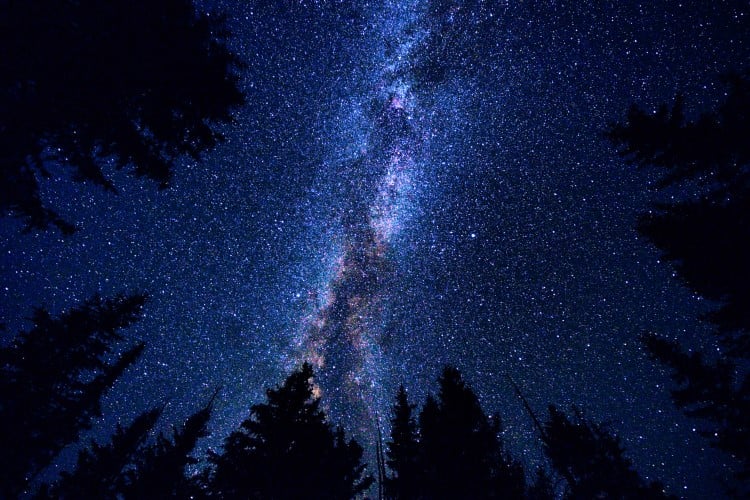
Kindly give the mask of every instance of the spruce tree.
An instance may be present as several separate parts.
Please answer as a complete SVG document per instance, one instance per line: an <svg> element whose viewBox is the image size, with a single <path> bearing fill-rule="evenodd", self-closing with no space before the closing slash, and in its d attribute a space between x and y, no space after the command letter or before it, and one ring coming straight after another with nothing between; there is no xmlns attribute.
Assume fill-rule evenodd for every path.
<svg viewBox="0 0 750 500"><path fill-rule="evenodd" d="M385 479L385 497L399 499L415 498L419 490L418 481L417 459L418 455L417 424L413 412L416 405L409 403L405 388L401 384L396 399L396 403L393 408L393 417L391 421L391 427L390 440L387 444L386 454L387 458L386 463L391 472Z"/></svg>
<svg viewBox="0 0 750 500"><path fill-rule="evenodd" d="M659 176L653 205L640 216L638 231L660 249L666 259L672 262L680 277L690 289L719 303L719 308L708 316L719 328L720 337L734 354L750 354L750 289L747 285L750 274L750 221L746 215L750 206L750 145L747 138L750 134L750 73L725 78L728 88L725 99L714 109L700 115L697 120L690 121L686 118L684 97L679 96L671 108L663 104L654 114L634 106L630 110L625 123L611 125L607 135L628 162L653 171Z"/></svg>
<svg viewBox="0 0 750 500"><path fill-rule="evenodd" d="M191 454L200 438L205 437L213 403L213 398L206 406L188 418L179 430L174 428L171 439L160 432L154 443L148 444L147 440L164 408L157 408L140 414L127 429L118 426L109 444L101 445L92 440L90 447L80 450L75 470L62 472L56 484L43 486L35 496L40 499L53 498L75 499L94 498L98 499L187 498L198 492L197 486L186 475L186 465L198 463Z"/></svg>
<svg viewBox="0 0 750 500"><path fill-rule="evenodd" d="M502 428L499 416L489 417L483 411L475 394L464 382L459 371L452 367L446 367L439 379L438 400L429 395L420 415L418 466L420 477L420 496L430 498L474 498L519 497L525 494L525 481L522 467L511 459L504 449L500 436Z"/></svg>
<svg viewBox="0 0 750 500"><path fill-rule="evenodd" d="M162 433L157 436L156 441L134 457L133 466L125 472L125 485L120 496L125 499L162 498L189 498L193 492L194 485L186 475L188 465L195 465L198 461L192 454L199 439L208 436L207 426L210 419L216 394L215 393L206 406L187 418L180 429L173 428L171 439Z"/></svg>
<svg viewBox="0 0 750 500"><path fill-rule="evenodd" d="M116 380L142 353L144 346L141 342L123 350L119 345L126 339L121 331L139 318L145 299L143 295L120 296L110 299L103 299L97 296L55 318L42 308L34 311L32 330L20 333L8 347L0 349L0 441L3 445L0 455L0 464L4 477L0 493L3 497L14 497L22 493L33 478L51 462L61 449L77 439L81 431L89 428L93 418L101 414L100 399Z"/></svg>
<svg viewBox="0 0 750 500"><path fill-rule="evenodd" d="M634 469L630 460L624 456L624 451L619 440L603 425L590 422L579 409L575 408L573 418L569 417L554 406L549 406L550 419L544 424L543 449L553 467L568 484L566 498L579 499L601 498L626 499L659 499L670 498L664 492L663 486L657 482L646 483Z"/></svg>
<svg viewBox="0 0 750 500"><path fill-rule="evenodd" d="M704 419L702 432L714 446L728 453L736 462L735 472L738 483L732 487L750 493L750 339L750 212L750 72L724 78L729 88L720 104L691 122L686 116L684 98L678 97L671 108L664 105L654 114L632 106L625 123L611 125L607 135L628 162L657 173L660 177L652 206L640 216L638 231L658 248L690 290L719 304L707 317L715 326L722 351L717 355L689 353L676 342L651 334L643 335L644 343L652 357L669 366L678 385L672 392L674 402L689 416Z"/></svg>
<svg viewBox="0 0 750 500"><path fill-rule="evenodd" d="M710 441L712 445L726 452L740 464L735 471L736 483L727 485L728 489L737 496L744 496L750 492L750 433L750 374L742 375L742 371L731 359L723 358L711 360L701 352L687 352L676 342L652 334L641 337L651 357L670 367L672 371L672 378L678 385L671 390L672 399L677 408L681 409L688 417L701 419L706 425L700 426L699 433Z"/></svg>
<svg viewBox="0 0 750 500"><path fill-rule="evenodd" d="M226 46L227 31L220 16L197 13L191 0L80 0L69 2L50 0L3 1L0 18L0 215L11 214L23 219L27 228L44 228L51 224L69 234L75 227L46 205L40 194L40 182L46 179L55 180L68 176L77 181L87 181L110 191L116 191L110 175L114 168L124 168L139 176L151 177L163 187L168 185L175 159L187 155L197 158L223 138L216 125L231 121L231 111L243 101L236 72L239 62Z"/></svg>
<svg viewBox="0 0 750 500"><path fill-rule="evenodd" d="M162 412L161 407L140 414L126 429L118 424L115 433L107 445L101 445L92 440L90 446L80 451L75 469L71 472L65 471L60 474L60 479L52 486L44 486L38 494L36 498L91 499L115 499L123 491L125 484L125 471L128 466L132 465L138 453L143 453L142 447Z"/></svg>
<svg viewBox="0 0 750 500"><path fill-rule="evenodd" d="M242 422L240 429L234 432L225 440L223 452L209 457L215 466L208 479L208 494L226 498L327 498L336 499L351 498L367 490L374 480L365 473L365 465L361 462L363 450L355 440L346 440L343 430L333 428L320 406L320 399L313 395L313 371L311 365L305 363L302 368L292 373L279 388L267 390L267 403L253 405L248 419Z"/></svg>

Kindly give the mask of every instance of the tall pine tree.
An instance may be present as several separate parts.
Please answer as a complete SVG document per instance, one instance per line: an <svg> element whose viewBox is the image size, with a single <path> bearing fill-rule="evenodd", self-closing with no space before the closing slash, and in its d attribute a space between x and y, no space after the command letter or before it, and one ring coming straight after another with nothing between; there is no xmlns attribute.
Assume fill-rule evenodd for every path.
<svg viewBox="0 0 750 500"><path fill-rule="evenodd" d="M643 337L645 345L652 356L672 369L674 380L680 385L672 391L673 400L687 415L705 420L704 434L715 447L723 450L736 460L737 489L750 493L750 318L750 178L750 73L725 78L729 88L723 101L714 109L691 121L686 118L683 99L679 96L671 109L664 105L654 114L632 106L625 123L612 125L607 135L630 163L656 172L661 176L653 206L640 217L637 230L659 249L691 290L719 304L708 316L722 346L720 357L686 352L679 343L650 334Z"/></svg>
<svg viewBox="0 0 750 500"><path fill-rule="evenodd" d="M44 228L52 223L68 234L75 228L44 203L39 190L41 180L59 180L68 170L73 180L90 182L110 191L116 191L110 175L113 168L124 168L168 186L174 160L186 154L196 158L223 138L216 125L231 121L231 110L243 102L236 72L239 63L226 44L227 32L221 17L197 12L191 0L78 0L74 1L26 0L3 2L0 11L0 211L23 218L28 228Z"/></svg>
<svg viewBox="0 0 750 500"><path fill-rule="evenodd" d="M584 417L580 410L574 409L573 419L553 406L549 406L550 418L543 426L543 449L553 467L568 483L566 498L577 499L608 498L625 500L660 499L670 498L664 493L664 489L661 483L644 481L632 467L632 462L624 456L624 451L617 437L610 433L604 425L592 423Z"/></svg>
<svg viewBox="0 0 750 500"><path fill-rule="evenodd" d="M393 408L393 417L391 421L391 428L390 439L387 444L386 454L387 458L386 463L391 472L385 479L385 494L387 498L402 499L415 498L419 491L417 462L418 454L418 447L417 424L413 411L416 405L409 403L408 396L403 385L400 385L396 398L396 403Z"/></svg>
<svg viewBox="0 0 750 500"><path fill-rule="evenodd" d="M132 467L125 471L125 483L120 497L126 499L163 498L190 498L195 486L186 475L188 466L196 464L198 460L192 455L198 440L208 435L207 427L210 419L216 394L216 392L206 406L187 418L181 428L173 428L171 439L162 433L157 436L156 442L146 448L135 457Z"/></svg>
<svg viewBox="0 0 750 500"><path fill-rule="evenodd" d="M115 499L125 488L125 470L134 463L136 455L143 452L143 446L162 412L161 407L141 414L127 427L118 426L108 445L101 445L92 440L90 447L80 450L75 470L62 472L58 481L52 486L44 486L36 496L38 498L61 499Z"/></svg>
<svg viewBox="0 0 750 500"><path fill-rule="evenodd" d="M225 441L223 453L210 457L215 467L208 480L208 493L223 498L323 498L338 499L351 498L367 490L374 480L365 473L365 465L361 462L363 450L354 440L346 440L343 430L333 428L320 408L320 399L313 395L313 369L306 362L301 368L290 375L280 388L267 390L268 403L252 405L249 418L242 422L240 429L232 433Z"/></svg>
<svg viewBox="0 0 750 500"><path fill-rule="evenodd" d="M439 379L439 390L437 399L429 395L419 415L418 440L415 473L416 480L409 480L409 486L418 488L417 498L495 498L499 497L520 498L525 494L525 481L523 469L505 452L501 438L502 425L498 416L489 417L483 411L475 394L464 382L459 371L452 367L446 367ZM400 433L404 440L398 441L394 438L393 450L408 446L408 434ZM396 410L406 414L405 410L397 401Z"/></svg>
<svg viewBox="0 0 750 500"><path fill-rule="evenodd" d="M171 440L161 432L151 444L148 438L164 408L158 408L145 412L134 419L131 425L125 428L118 426L110 442L104 446L92 441L89 447L80 450L75 470L63 472L59 480L51 486L45 485L35 496L40 499L53 498L76 499L103 499L188 498L197 492L197 486L186 474L186 466L198 462L191 455L199 439L207 435L207 425L210 418L213 402L213 397L206 406L189 417L179 429L173 429Z"/></svg>
<svg viewBox="0 0 750 500"><path fill-rule="evenodd" d="M100 399L116 380L142 353L144 345L139 342L123 351L118 345L126 339L120 331L139 319L145 295L121 295L111 299L103 299L97 296L55 318L40 308L33 314L33 328L18 335L9 346L0 350L0 440L3 444L0 454L0 470L4 471L0 495L10 498L22 493L31 479L48 465L61 449L78 438L80 431L90 428L92 419L101 414Z"/></svg>

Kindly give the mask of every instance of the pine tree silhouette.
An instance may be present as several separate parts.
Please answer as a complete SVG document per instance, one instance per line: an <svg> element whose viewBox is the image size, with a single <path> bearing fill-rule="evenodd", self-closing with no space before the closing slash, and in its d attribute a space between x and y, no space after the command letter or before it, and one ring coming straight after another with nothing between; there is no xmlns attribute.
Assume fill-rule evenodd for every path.
<svg viewBox="0 0 750 500"><path fill-rule="evenodd" d="M664 257L672 262L687 286L707 298L721 302L721 307L709 317L720 328L723 339L737 354L750 354L750 289L747 284L750 273L750 263L746 257L750 252L750 221L746 215L750 206L750 145L747 140L750 130L750 74L726 77L729 88L725 101L714 111L702 114L696 121L686 122L683 98L679 96L671 109L663 105L654 115L635 107L630 109L626 123L611 125L607 135L627 160L641 167L650 168L662 174L658 188L680 188L676 195L664 202L657 202L651 210L640 217L638 230L663 252Z"/></svg>
<svg viewBox="0 0 750 500"><path fill-rule="evenodd" d="M207 435L207 424L210 418L214 397L206 406L190 416L179 430L174 429L171 439L160 433L153 444L147 444L147 439L163 410L163 406L140 414L128 428L118 427L109 444L102 446L92 440L90 447L80 451L76 467L72 472L62 472L59 481L52 485L44 485L35 496L40 499L53 498L80 499L88 498L111 499L189 498L198 492L197 487L186 475L186 465L198 463L191 455L199 439Z"/></svg>
<svg viewBox="0 0 750 500"><path fill-rule="evenodd" d="M0 16L0 213L22 217L28 229L55 225L66 234L75 228L42 202L39 190L40 179L58 179L63 170L72 170L74 180L91 182L111 191L116 190L105 170L128 167L136 175L150 178L165 186L169 183L174 159L187 154L195 158L222 138L214 125L231 120L230 110L243 102L235 69L239 65L224 43L227 33L220 18L196 13L191 0L79 0L71 3L45 0L4 1Z"/></svg>
<svg viewBox="0 0 750 500"><path fill-rule="evenodd" d="M429 395L419 417L419 443L418 466L420 477L420 498L521 498L525 493L525 481L522 467L510 458L504 450L500 437L502 426L498 416L490 417L484 414L476 396L470 388L466 386L459 371L452 367L446 367L439 379L438 400Z"/></svg>
<svg viewBox="0 0 750 500"><path fill-rule="evenodd" d="M396 397L396 403L393 408L393 417L391 421L390 441L387 442L386 456L387 456L386 464L392 473L385 478L384 490L387 498L403 499L416 498L419 490L417 463L418 454L417 425L413 412L416 405L409 403L405 387L401 385Z"/></svg>
<svg viewBox="0 0 750 500"><path fill-rule="evenodd" d="M114 499L123 491L125 484L125 469L133 463L137 454L143 452L142 447L162 412L162 408L157 408L140 414L127 428L118 425L109 445L100 445L92 440L90 446L80 451L75 469L71 472L62 472L59 481L51 486L45 485L36 496L37 498L92 499Z"/></svg>
<svg viewBox="0 0 750 500"><path fill-rule="evenodd" d="M320 400L313 395L313 369L306 362L301 368L290 375L281 387L267 390L268 403L252 405L249 418L242 422L241 429L232 433L225 441L223 454L213 454L210 458L215 466L208 479L208 494L225 498L351 498L367 490L373 481L373 477L364 475L365 466L361 461L363 450L353 439L347 442L342 428L335 429L326 420L326 415L320 408Z"/></svg>
<svg viewBox="0 0 750 500"><path fill-rule="evenodd" d="M171 439L161 433L157 436L155 443L147 447L135 457L132 467L125 472L125 484L120 497L126 499L189 498L194 492L195 485L186 476L186 466L198 463L198 460L191 455L199 439L208 436L207 426L210 419L216 394L215 392L207 405L189 417L180 429L173 429Z"/></svg>
<svg viewBox="0 0 750 500"><path fill-rule="evenodd" d="M724 358L709 362L701 352L686 353L676 342L663 339L654 335L644 335L643 340L651 356L672 369L672 378L679 385L671 391L673 403L688 416L701 419L709 424L699 430L700 434L709 440L716 447L727 452L742 464L735 474L739 482L732 485L728 484L729 492L737 496L744 496L750 488L750 426L748 419L750 415L750 376L744 375L744 383L737 385L739 369L734 363Z"/></svg>
<svg viewBox="0 0 750 500"><path fill-rule="evenodd" d="M535 475L534 482L529 486L526 497L529 500L552 500L556 498L555 491L555 486L551 477L543 467L537 467Z"/></svg>
<svg viewBox="0 0 750 500"><path fill-rule="evenodd" d="M632 467L631 461L624 456L624 451L617 437L611 434L604 425L592 423L585 418L580 410L575 407L572 419L554 406L549 407L550 418L544 425L543 448L553 467L568 483L566 498L581 499L602 498L623 499L659 499L670 498L664 492L661 483L646 483Z"/></svg>
<svg viewBox="0 0 750 500"><path fill-rule="evenodd" d="M642 337L652 357L669 366L679 386L672 392L674 402L689 416L705 419L706 427L703 433L714 446L725 451L737 461L736 476L740 483L732 487L750 493L750 336L750 226L750 73L726 77L729 88L724 101L713 111L704 113L695 121L686 121L683 98L678 97L673 107L662 106L654 115L633 107L628 114L627 123L611 125L607 135L629 162L658 171L662 176L658 187L663 190L669 189L670 200L659 202L639 219L638 230L662 251L664 257L673 264L678 274L690 289L719 303L719 307L708 315L722 345L721 359L686 353L677 343L649 335Z"/></svg>
<svg viewBox="0 0 750 500"><path fill-rule="evenodd" d="M29 481L49 464L62 448L77 439L80 432L90 427L92 418L101 414L99 399L114 382L142 353L144 344L138 343L116 356L116 346L125 339L120 332L138 319L145 300L143 295L120 296L104 300L97 296L55 318L46 311L39 309L34 312L32 330L19 334L8 347L0 349L0 440L3 444L0 454L0 467L4 473L0 495L9 498L17 496L24 491Z"/></svg>

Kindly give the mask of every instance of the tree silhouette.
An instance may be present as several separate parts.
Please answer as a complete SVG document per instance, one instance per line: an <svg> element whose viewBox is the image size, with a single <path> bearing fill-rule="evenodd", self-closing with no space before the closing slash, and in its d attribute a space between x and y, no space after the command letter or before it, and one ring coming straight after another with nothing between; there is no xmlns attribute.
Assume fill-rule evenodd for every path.
<svg viewBox="0 0 750 500"><path fill-rule="evenodd" d="M418 455L417 424L413 411L416 405L409 403L405 387L401 385L396 397L396 403L393 408L393 417L391 421L390 441L387 442L386 454L387 458L386 463L392 474L386 476L384 484L385 496L389 498L415 498L419 492L417 461Z"/></svg>
<svg viewBox="0 0 750 500"><path fill-rule="evenodd" d="M685 118L683 99L679 96L671 109L664 105L655 113L648 113L636 107L631 108L626 123L611 125L607 135L629 162L658 171L662 175L658 187L670 200L658 202L639 218L638 230L662 251L664 257L672 262L678 274L690 289L720 305L706 317L713 323L722 346L722 359L716 361L698 354L688 354L676 343L648 335L643 338L650 355L671 368L679 387L672 392L673 400L687 415L704 419L708 426L704 433L713 445L729 453L738 462L737 476L750 490L750 373L747 368L750 357L750 251L750 129L750 75L746 73L725 78L729 88L724 101L713 111L701 114L697 120L689 121Z"/></svg>
<svg viewBox="0 0 750 500"><path fill-rule="evenodd" d="M725 359L709 361L699 352L686 353L676 342L663 339L652 334L642 337L651 357L672 368L672 378L679 385L671 391L673 403L688 416L704 420L708 425L698 431L701 435L710 440L712 445L728 453L741 464L735 474L740 483L729 486L729 490L737 494L750 488L750 425L748 421L750 414L750 375L746 374L742 378L738 367L732 362Z"/></svg>
<svg viewBox="0 0 750 500"><path fill-rule="evenodd" d="M526 497L529 500L552 500L556 498L555 491L555 486L551 477L543 467L537 467L535 475L534 482L529 486Z"/></svg>
<svg viewBox="0 0 750 500"><path fill-rule="evenodd" d="M680 191L669 191L670 201L656 203L651 210L640 217L638 230L661 250L665 258L673 262L677 271L688 287L707 298L721 302L721 307L709 317L720 328L723 338L736 354L750 353L750 289L747 284L750 273L750 264L746 257L750 252L750 221L747 216L750 199L750 144L747 140L750 130L750 76L727 77L729 88L726 99L715 111L702 114L696 121L686 121L683 98L679 96L671 109L664 105L655 113L648 113L636 107L630 109L626 123L612 125L607 135L629 162L658 171L662 175L658 185L659 189L676 188ZM730 333L740 330L746 332L735 338Z"/></svg>
<svg viewBox="0 0 750 500"><path fill-rule="evenodd" d="M420 490L417 498L495 498L499 497L520 498L525 495L525 482L523 469L505 453L500 436L502 429L499 416L489 417L483 412L475 394L464 382L459 371L452 367L446 367L439 379L438 400L429 395L419 415L419 441L417 463Z"/></svg>
<svg viewBox="0 0 750 500"><path fill-rule="evenodd" d="M124 490L125 482L125 469L133 463L137 454L143 452L142 447L162 412L161 407L143 413L134 419L130 426L123 428L119 424L109 444L101 445L92 440L90 447L80 450L75 470L71 472L62 472L59 481L51 486L45 485L36 496L40 498L54 498L81 499L86 498L113 499Z"/></svg>
<svg viewBox="0 0 750 500"><path fill-rule="evenodd" d="M129 326L138 319L145 300L143 295L120 296L104 300L97 296L55 318L42 309L37 309L33 316L33 328L18 335L8 347L0 349L0 441L3 445L0 455L0 467L3 471L1 497L14 497L23 491L31 479L49 464L62 448L76 439L81 431L90 427L92 418L101 414L100 397L114 382L142 353L144 345L140 342L118 354L115 346L125 339L120 330Z"/></svg>
<svg viewBox="0 0 750 500"><path fill-rule="evenodd" d="M313 393L313 369L306 362L301 368L290 375L281 387L267 390L268 403L252 405L249 418L242 422L241 429L233 432L225 441L223 454L215 454L210 457L215 467L208 480L208 494L226 498L350 498L367 490L373 481L372 477L364 474L365 466L361 461L363 450L354 440L346 441L342 428L335 429L326 420L326 415L320 408L320 401Z"/></svg>
<svg viewBox="0 0 750 500"><path fill-rule="evenodd" d="M72 472L62 472L59 480L53 486L44 485L37 494L36 498L61 498L72 499L95 498L100 499L189 498L194 491L195 486L186 476L186 466L198 462L191 455L199 438L206 436L214 397L206 406L190 416L179 430L174 429L171 440L161 432L152 444L145 444L164 408L158 408L142 413L126 428L118 427L109 444L102 446L92 440L90 447L80 451L76 467Z"/></svg>
<svg viewBox="0 0 750 500"><path fill-rule="evenodd" d="M163 187L168 184L174 159L187 154L195 158L222 138L214 125L231 120L230 110L243 102L235 69L239 63L224 44L227 34L219 17L196 13L191 0L80 0L76 1L28 0L4 3L0 13L0 212L24 218L27 229L44 228L53 223L66 234L75 228L43 203L39 192L40 179L58 179L64 170L72 170L74 180L92 182L110 191L116 190L105 170L128 167L136 175L152 178Z"/></svg>
<svg viewBox="0 0 750 500"><path fill-rule="evenodd" d="M572 419L554 406L549 406L550 416L543 429L543 449L552 466L568 483L566 498L582 499L601 498L624 499L660 499L669 498L663 491L663 486L659 483L646 483L632 467L631 461L625 457L618 438L610 433L604 425L592 423L585 418L579 409L574 408L574 414Z"/></svg>
<svg viewBox="0 0 750 500"><path fill-rule="evenodd" d="M126 499L161 498L189 498L193 492L194 485L186 476L186 467L199 461L191 455L198 440L208 435L207 425L210 419L216 392L205 407L188 417L180 429L173 429L171 440L161 432L154 443L136 456L132 467L125 472L126 478L121 497Z"/></svg>

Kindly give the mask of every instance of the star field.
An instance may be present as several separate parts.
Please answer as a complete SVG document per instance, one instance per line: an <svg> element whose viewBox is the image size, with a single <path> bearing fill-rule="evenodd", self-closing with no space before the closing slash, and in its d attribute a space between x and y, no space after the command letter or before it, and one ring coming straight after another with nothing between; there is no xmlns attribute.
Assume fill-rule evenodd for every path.
<svg viewBox="0 0 750 500"><path fill-rule="evenodd" d="M221 385L207 446L218 447L264 393L304 359L313 362L329 415L366 442L379 418L385 426L396 389L402 382L420 404L445 363L456 365L476 390L486 411L502 413L510 450L531 465L541 460L534 429L507 380L511 375L540 414L548 404L579 405L595 420L610 421L642 475L665 482L670 492L693 499L712 494L725 472L724 457L711 450L669 400L670 383L661 367L648 360L636 338L648 330L699 344L706 328L695 319L708 305L680 285L670 269L634 230L635 219L648 203L648 175L625 166L601 133L610 121L621 120L632 103L652 108L684 91L688 102L709 103L718 97L717 76L749 60L750 7L744 2L429 2L422 0L371 2L257 2L205 0L199 7L226 12L232 48L245 64L241 80L248 102L223 131L228 139L200 161L183 160L168 191L115 171L119 195L70 181L42 187L45 198L81 230L66 239L53 230L19 236L20 223L6 217L0 229L0 301L9 333L25 326L16 313L41 304L57 312L92 294L142 289L150 295L145 318L130 330L148 343L146 353L109 394L97 432L105 436L117 420L166 401L165 421L175 421L194 411Z"/></svg>

